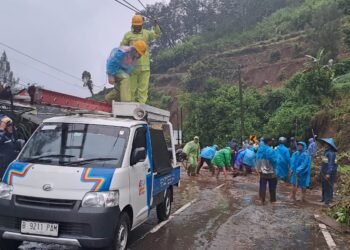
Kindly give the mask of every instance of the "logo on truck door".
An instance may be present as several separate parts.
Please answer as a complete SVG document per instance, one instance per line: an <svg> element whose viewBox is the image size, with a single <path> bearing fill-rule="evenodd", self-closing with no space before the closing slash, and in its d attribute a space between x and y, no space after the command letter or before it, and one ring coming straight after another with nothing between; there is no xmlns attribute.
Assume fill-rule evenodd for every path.
<svg viewBox="0 0 350 250"><path fill-rule="evenodd" d="M144 195L145 191L145 181L144 180L140 180L139 183L139 193L140 197L142 195Z"/></svg>

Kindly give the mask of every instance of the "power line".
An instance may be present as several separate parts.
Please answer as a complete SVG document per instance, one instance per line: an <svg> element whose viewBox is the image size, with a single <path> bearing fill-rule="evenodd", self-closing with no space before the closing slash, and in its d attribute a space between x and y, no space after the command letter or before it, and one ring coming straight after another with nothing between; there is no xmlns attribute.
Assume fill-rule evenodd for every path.
<svg viewBox="0 0 350 250"><path fill-rule="evenodd" d="M18 53L35 61L48 67L57 71L74 79L79 81L80 83L81 79L56 67L54 66L49 65L49 64L44 62L29 55L4 43L0 41L0 44L7 48L12 50ZM72 86L76 87L85 88L82 86L78 85L67 82L51 74L39 69L32 66L19 61L19 60L14 59L17 61L42 73L51 77L55 79L63 82ZM93 84L93 86L98 88L103 89L103 87Z"/></svg>
<svg viewBox="0 0 350 250"><path fill-rule="evenodd" d="M135 10L140 13L141 11L136 7L126 0L121 0L130 6Z"/></svg>
<svg viewBox="0 0 350 250"><path fill-rule="evenodd" d="M143 4L141 0L138 0L138 1L142 6L146 11L146 6Z"/></svg>
<svg viewBox="0 0 350 250"><path fill-rule="evenodd" d="M47 63L33 57L21 51L6 44L0 41L0 44L7 48L16 52L37 62L44 65L61 73L78 80L81 81L81 79L75 76L60 69Z"/></svg>
<svg viewBox="0 0 350 250"><path fill-rule="evenodd" d="M138 11L123 3L117 0L115 0L116 2L122 5L130 10L134 12L138 12Z"/></svg>
<svg viewBox="0 0 350 250"><path fill-rule="evenodd" d="M56 76L44 71L33 66L23 62L17 59L13 58L10 59L13 60L17 62L33 69L38 71L39 72L59 81L69 85L71 86L83 88L82 86L68 82L64 80L57 77Z"/></svg>

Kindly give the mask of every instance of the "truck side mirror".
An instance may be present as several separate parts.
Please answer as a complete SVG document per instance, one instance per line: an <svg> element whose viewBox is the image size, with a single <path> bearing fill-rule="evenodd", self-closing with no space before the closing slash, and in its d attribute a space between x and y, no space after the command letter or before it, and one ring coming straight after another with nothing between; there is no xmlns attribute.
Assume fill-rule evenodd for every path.
<svg viewBox="0 0 350 250"><path fill-rule="evenodd" d="M145 160L146 158L146 149L143 147L139 148L137 148L133 150L130 161L130 165L132 166L138 163L139 162L141 162Z"/></svg>

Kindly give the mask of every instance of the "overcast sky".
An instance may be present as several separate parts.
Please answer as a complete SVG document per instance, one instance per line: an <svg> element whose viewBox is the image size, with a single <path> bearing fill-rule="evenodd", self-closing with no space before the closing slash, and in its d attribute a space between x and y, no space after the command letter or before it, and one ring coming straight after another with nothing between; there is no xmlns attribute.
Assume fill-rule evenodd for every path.
<svg viewBox="0 0 350 250"><path fill-rule="evenodd" d="M101 88L95 88L95 92L102 89L104 85L111 87L106 81L105 70L105 62L111 49L118 46L125 32L130 31L131 19L134 13L112 0L0 0L0 42L4 43L75 76L81 79L81 73L85 70L91 72L94 83ZM42 65L12 51L0 44L0 51L5 50L7 54L16 77L20 77L22 84L37 83L48 89L65 93L81 96L89 96L88 90L81 87L83 83ZM157 2L162 2L166 0L141 0L145 4L151 4ZM142 7L137 0L129 0L136 6L141 9Z"/></svg>

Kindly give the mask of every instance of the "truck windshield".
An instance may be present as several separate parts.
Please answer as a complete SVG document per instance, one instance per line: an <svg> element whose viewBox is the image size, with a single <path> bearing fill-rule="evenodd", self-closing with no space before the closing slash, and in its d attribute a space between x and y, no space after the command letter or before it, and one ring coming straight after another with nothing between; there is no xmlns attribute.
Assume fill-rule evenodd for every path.
<svg viewBox="0 0 350 250"><path fill-rule="evenodd" d="M122 127L100 125L84 124L58 123L47 123L40 126L26 145L18 160L22 162L28 162L49 165L89 167L120 168L122 162L124 153L129 136L129 129Z"/></svg>

